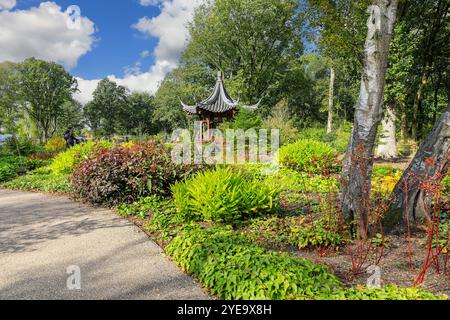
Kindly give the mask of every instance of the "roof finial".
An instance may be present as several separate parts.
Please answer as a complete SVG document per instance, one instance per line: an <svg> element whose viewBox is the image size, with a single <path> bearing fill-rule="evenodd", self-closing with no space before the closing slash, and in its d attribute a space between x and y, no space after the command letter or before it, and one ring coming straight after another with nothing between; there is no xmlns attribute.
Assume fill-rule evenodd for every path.
<svg viewBox="0 0 450 320"><path fill-rule="evenodd" d="M217 79L218 81L222 81L222 72L219 70L217 73Z"/></svg>

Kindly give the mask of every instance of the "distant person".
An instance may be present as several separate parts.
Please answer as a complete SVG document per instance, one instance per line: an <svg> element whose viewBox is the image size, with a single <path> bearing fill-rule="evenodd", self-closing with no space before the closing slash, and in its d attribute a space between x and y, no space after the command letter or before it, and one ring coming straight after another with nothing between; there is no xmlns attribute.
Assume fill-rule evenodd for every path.
<svg viewBox="0 0 450 320"><path fill-rule="evenodd" d="M72 127L69 127L66 131L64 135L64 138L66 142L67 148L71 148L74 147L75 144L78 144L78 139L75 137L74 130Z"/></svg>

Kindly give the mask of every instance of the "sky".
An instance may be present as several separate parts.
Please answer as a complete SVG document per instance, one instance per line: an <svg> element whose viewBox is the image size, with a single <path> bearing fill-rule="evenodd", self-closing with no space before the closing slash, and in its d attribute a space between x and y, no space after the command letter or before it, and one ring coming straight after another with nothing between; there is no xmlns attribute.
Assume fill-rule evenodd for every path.
<svg viewBox="0 0 450 320"><path fill-rule="evenodd" d="M77 78L80 92L74 98L84 104L92 99L92 94L100 80L106 77L134 91L144 91L154 94L166 74L177 67L180 55L189 40L187 24L192 18L194 9L205 0L56 0L50 1L28 0L0 0L0 62L7 61L19 62L31 57L59 63Z"/></svg>

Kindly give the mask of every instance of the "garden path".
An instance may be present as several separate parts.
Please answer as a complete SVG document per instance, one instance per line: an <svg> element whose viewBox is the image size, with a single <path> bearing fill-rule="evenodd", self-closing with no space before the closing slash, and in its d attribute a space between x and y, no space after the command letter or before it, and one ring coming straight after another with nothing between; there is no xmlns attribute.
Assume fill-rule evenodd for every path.
<svg viewBox="0 0 450 320"><path fill-rule="evenodd" d="M184 274L163 254L161 249L136 227L108 210L92 208L72 201L67 198L31 193L0 190L0 299L62 299L67 300L90 299L111 299L115 300L138 299L164 300L205 299L209 298L198 285L194 283L192 278ZM69 290L68 283L72 289L77 288L79 278L82 290ZM69 269L71 266L79 267L80 278L76 268Z"/></svg>

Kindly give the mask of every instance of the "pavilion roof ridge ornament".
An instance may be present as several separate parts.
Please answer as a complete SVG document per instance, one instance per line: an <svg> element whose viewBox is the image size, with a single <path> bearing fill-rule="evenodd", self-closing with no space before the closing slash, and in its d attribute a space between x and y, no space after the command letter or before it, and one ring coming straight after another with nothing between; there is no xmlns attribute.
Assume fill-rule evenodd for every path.
<svg viewBox="0 0 450 320"><path fill-rule="evenodd" d="M221 71L217 71L217 78L215 86L210 96L206 99L193 105L188 105L184 103L180 100L182 106L184 111L188 113L193 115L201 113L201 109L213 113L223 113L227 112L231 110L235 110L239 107L252 111L258 109L260 104L261 100L255 105L251 106L247 106L241 105L239 99L234 101L228 93L224 85L223 79Z"/></svg>

